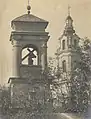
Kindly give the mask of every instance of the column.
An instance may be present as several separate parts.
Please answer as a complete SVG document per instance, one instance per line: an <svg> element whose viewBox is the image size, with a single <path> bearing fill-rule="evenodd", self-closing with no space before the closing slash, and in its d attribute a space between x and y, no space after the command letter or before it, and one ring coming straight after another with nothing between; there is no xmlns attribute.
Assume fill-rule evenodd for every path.
<svg viewBox="0 0 91 119"><path fill-rule="evenodd" d="M43 49L42 58L42 64L43 70L47 70L47 43L46 41L43 45Z"/></svg>
<svg viewBox="0 0 91 119"><path fill-rule="evenodd" d="M15 43L14 45L13 43L13 77L20 77L20 70L21 56L21 46L19 44Z"/></svg>
<svg viewBox="0 0 91 119"><path fill-rule="evenodd" d="M38 65L41 65L41 51L40 48L37 54L38 58L37 61Z"/></svg>

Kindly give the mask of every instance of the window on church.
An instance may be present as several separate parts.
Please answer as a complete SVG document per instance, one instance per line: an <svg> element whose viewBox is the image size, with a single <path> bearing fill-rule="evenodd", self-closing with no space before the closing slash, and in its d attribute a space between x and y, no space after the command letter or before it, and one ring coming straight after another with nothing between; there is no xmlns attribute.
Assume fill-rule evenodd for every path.
<svg viewBox="0 0 91 119"><path fill-rule="evenodd" d="M64 60L63 59L62 64L63 72L66 72L66 61Z"/></svg>
<svg viewBox="0 0 91 119"><path fill-rule="evenodd" d="M62 50L66 49L65 48L65 40L63 40L62 43Z"/></svg>
<svg viewBox="0 0 91 119"><path fill-rule="evenodd" d="M77 45L77 40L75 38L74 42L74 46L76 49Z"/></svg>

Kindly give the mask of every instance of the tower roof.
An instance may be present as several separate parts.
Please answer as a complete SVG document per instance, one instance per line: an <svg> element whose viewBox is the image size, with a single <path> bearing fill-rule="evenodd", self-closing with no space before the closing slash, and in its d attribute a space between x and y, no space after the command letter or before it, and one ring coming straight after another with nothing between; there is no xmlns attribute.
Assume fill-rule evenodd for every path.
<svg viewBox="0 0 91 119"><path fill-rule="evenodd" d="M15 19L12 20L11 25L12 29L16 31L25 31L23 32L28 31L36 31L45 30L46 26L47 28L48 23L49 22L36 16L32 14L31 15L30 9L31 11L31 6L29 4L30 1L28 0L27 13L28 14L24 14L20 16L15 18Z"/></svg>
<svg viewBox="0 0 91 119"><path fill-rule="evenodd" d="M73 20L71 16L69 14L66 19L66 23L65 27L64 32L65 35L70 34L76 33L75 32L73 25Z"/></svg>
<svg viewBox="0 0 91 119"><path fill-rule="evenodd" d="M68 15L66 19L67 20L72 20L73 21L72 17L69 15Z"/></svg>
<svg viewBox="0 0 91 119"><path fill-rule="evenodd" d="M67 35L75 33L75 31L73 25L73 20L70 14L70 6L68 6L68 14L65 22L66 22L65 28L64 31L64 35Z"/></svg>
<svg viewBox="0 0 91 119"><path fill-rule="evenodd" d="M39 22L41 23L44 22L42 23L49 22L42 19L31 14L25 14L23 15L18 17L11 21L14 22Z"/></svg>

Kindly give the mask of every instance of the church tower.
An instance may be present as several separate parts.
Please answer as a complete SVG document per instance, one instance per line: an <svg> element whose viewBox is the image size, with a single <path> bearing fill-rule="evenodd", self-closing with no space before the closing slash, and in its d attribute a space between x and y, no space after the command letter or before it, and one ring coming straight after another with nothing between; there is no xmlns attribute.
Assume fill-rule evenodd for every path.
<svg viewBox="0 0 91 119"><path fill-rule="evenodd" d="M45 97L48 98L45 91L46 90L45 83L48 80L46 79L45 81L45 77L44 72L46 72L47 64L47 42L49 38L49 33L45 31L48 24L48 22L42 19L31 14L30 11L31 8L28 4L27 11L28 9L28 13L18 17L13 20L12 19L11 26L13 30L12 29L10 40L12 44L13 48L12 53L13 51L13 68L12 66L13 73L9 80L10 86L11 102L15 108L23 108L27 106L31 106L31 109L37 108L38 104L43 105L45 102Z"/></svg>
<svg viewBox="0 0 91 119"><path fill-rule="evenodd" d="M57 53L59 57L59 65L62 69L63 73L68 75L70 77L75 64L78 59L79 61L79 54L76 52L78 47L79 47L79 39L80 39L79 37L75 32L73 25L73 20L70 14L70 6L68 9L68 15L65 22L65 28L63 32L63 33L59 39L60 45L57 51Z"/></svg>

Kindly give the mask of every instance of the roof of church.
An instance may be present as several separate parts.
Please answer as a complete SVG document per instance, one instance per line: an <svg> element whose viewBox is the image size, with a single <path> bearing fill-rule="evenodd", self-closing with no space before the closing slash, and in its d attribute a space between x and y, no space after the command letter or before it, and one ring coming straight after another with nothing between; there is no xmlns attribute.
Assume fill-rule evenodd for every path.
<svg viewBox="0 0 91 119"><path fill-rule="evenodd" d="M38 22L42 23L49 22L42 19L31 14L25 14L23 15L18 17L13 20L15 22Z"/></svg>
<svg viewBox="0 0 91 119"><path fill-rule="evenodd" d="M73 21L71 16L69 14L66 19L66 20L70 20L69 19Z"/></svg>

